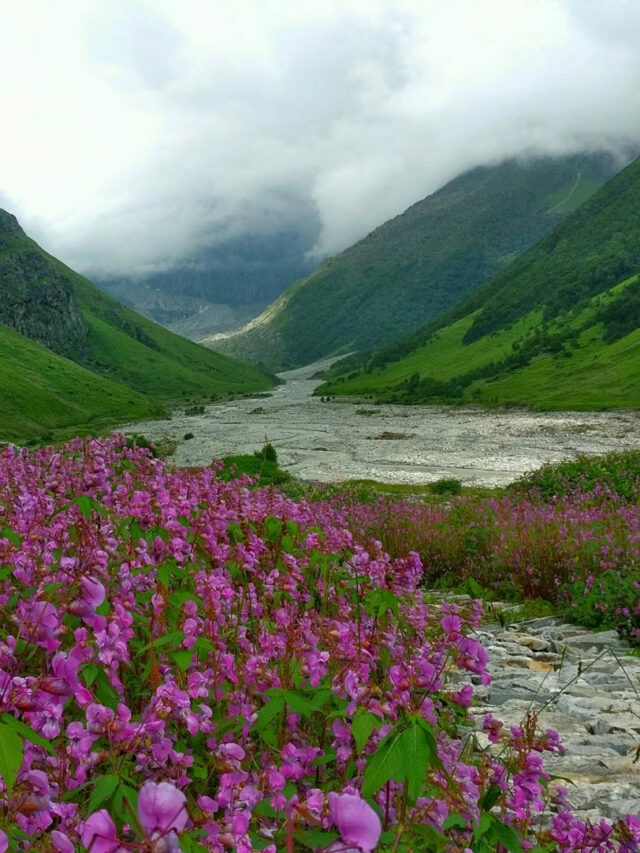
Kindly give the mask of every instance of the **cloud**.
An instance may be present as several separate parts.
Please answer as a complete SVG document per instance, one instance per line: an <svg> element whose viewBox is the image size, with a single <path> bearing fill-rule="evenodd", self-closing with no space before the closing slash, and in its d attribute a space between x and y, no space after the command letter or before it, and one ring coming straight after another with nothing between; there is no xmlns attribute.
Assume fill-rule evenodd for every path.
<svg viewBox="0 0 640 853"><path fill-rule="evenodd" d="M0 194L29 230L52 251L85 272L99 274L140 273L173 267L219 241L248 232L268 233L293 224L314 205L321 222L314 256L336 253L468 167L525 151L563 152L640 140L640 5L622 0L537 0L534 4L509 0L273 0L224 2L220 0L99 0L95 3L23 0L5 12L0 38L0 109L5 120L0 138Z"/></svg>

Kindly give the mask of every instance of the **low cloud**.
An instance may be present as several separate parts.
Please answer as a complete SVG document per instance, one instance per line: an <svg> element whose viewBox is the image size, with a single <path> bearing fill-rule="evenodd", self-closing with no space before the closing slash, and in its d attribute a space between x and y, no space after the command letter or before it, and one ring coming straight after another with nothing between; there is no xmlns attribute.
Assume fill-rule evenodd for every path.
<svg viewBox="0 0 640 853"><path fill-rule="evenodd" d="M7 120L0 136L0 199L48 249L88 274L111 275L171 269L211 245L248 232L267 234L293 225L315 207L320 224L313 256L336 253L469 167L525 152L565 152L614 146L640 140L640 5L606 0L539 0L531 4L506 0L343 0L332 2L210 2L206 0L84 3L76 0L54 6L42 0L24 0L5 15L0 36L0 107Z"/></svg>

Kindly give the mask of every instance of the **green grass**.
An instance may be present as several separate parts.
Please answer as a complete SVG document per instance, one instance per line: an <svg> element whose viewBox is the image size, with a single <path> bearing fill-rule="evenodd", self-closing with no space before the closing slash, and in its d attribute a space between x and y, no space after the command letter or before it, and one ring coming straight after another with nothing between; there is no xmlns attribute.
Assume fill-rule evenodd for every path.
<svg viewBox="0 0 640 853"><path fill-rule="evenodd" d="M122 421L124 412L131 420L164 416L167 412L162 404L123 386L98 376L73 362L51 353L48 349L25 338L6 326L0 325L0 362L2 377L0 392L0 441L20 442L61 440L75 434L98 433Z"/></svg>
<svg viewBox="0 0 640 853"><path fill-rule="evenodd" d="M52 264L69 280L74 289L78 305L89 326L89 351L87 362L92 370L144 393L166 401L175 401L183 397L207 397L261 391L273 386L274 378L255 368L209 350L170 331L122 306L58 260L47 255Z"/></svg>
<svg viewBox="0 0 640 853"><path fill-rule="evenodd" d="M525 352L541 325L542 311L535 310L496 332L465 344L465 336L475 321L477 311L436 331L429 341L399 360L390 362L381 367L355 371L344 376L334 376L315 391L320 395L369 396L379 402L453 402L485 405L516 405L543 410L595 410L617 408L640 407L640 328L616 340L608 340L605 327L599 318L604 309L622 299L628 289L635 286L638 277L632 276L609 290L583 303L581 309L560 314L545 325L549 339L562 342L558 351L537 353L527 364L517 365L507 362L519 351ZM408 390L411 377L428 378L444 383L458 380L473 371L490 368L492 361L497 365L491 375L464 382L462 387L448 397L421 397L419 386L415 392Z"/></svg>
<svg viewBox="0 0 640 853"><path fill-rule="evenodd" d="M221 472L221 478L225 480L235 479L243 475L247 475L252 478L257 480L256 486L279 485L287 482L291 479L289 474L278 467L278 463L270 460L261 458L253 454L242 454L223 457L224 466Z"/></svg>
<svg viewBox="0 0 640 853"><path fill-rule="evenodd" d="M45 252L21 231L5 231L2 235L0 259L37 254L46 261L46 275L58 285L71 286L76 306L87 325L87 336L82 346L65 358L22 336L6 326L0 325L0 440L19 442L59 440L73 434L98 433L120 423L161 416L173 405L207 401L235 394L248 394L266 390L277 382L276 378L256 368L223 356L185 339L120 305L85 279ZM39 284L39 280L23 282L28 288ZM47 318L47 306L42 306L43 316Z"/></svg>

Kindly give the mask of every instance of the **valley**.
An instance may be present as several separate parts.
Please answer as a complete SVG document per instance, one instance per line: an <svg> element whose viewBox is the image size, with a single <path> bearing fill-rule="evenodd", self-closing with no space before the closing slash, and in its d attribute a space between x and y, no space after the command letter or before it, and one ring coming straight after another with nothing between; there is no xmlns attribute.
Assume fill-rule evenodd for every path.
<svg viewBox="0 0 640 853"><path fill-rule="evenodd" d="M416 485L452 477L467 485L502 486L549 461L558 461L579 452L594 454L640 447L640 414L634 411L541 413L515 409L489 411L478 407L372 405L368 403L332 399L326 402L313 395L321 380L314 377L318 371L330 366L331 360L280 374L285 382L267 395L207 405L203 414L188 416L176 410L170 420L145 420L122 428L126 431L142 433L154 442L169 436L178 442L172 462L180 466L201 466L226 455L251 453L269 441L276 448L280 465L294 476L309 481L331 482L371 479L387 483Z"/></svg>

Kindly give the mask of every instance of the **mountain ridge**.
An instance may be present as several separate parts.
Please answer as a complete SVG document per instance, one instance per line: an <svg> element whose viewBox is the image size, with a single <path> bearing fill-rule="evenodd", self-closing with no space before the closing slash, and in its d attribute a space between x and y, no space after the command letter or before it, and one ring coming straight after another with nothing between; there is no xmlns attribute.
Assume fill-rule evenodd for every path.
<svg viewBox="0 0 640 853"><path fill-rule="evenodd" d="M247 393L266 389L275 383L275 378L254 367L241 364L180 337L122 306L40 247L27 236L13 215L0 209L0 328L2 332L3 354L0 363L6 379L0 393L0 410L16 412L7 398L23 399L32 434L39 417L44 431L49 433L50 418L27 398L26 388L35 378L28 359L38 362L44 372L38 378L43 396L59 395L60 425L70 426L73 421L73 376L86 388L89 376L95 376L95 388L103 388L104 394L120 401L122 408L118 415L116 406L106 405L112 421L124 422L166 412L166 407L190 399L210 399L231 393ZM11 351L21 349L26 362L22 365L11 357ZM90 408L93 415L99 417L100 402L98 394ZM33 345L27 346L8 333L9 328ZM47 384L47 371L57 378L51 386ZM6 426L12 423L7 414ZM67 415L61 413L67 404Z"/></svg>
<svg viewBox="0 0 640 853"><path fill-rule="evenodd" d="M640 406L640 157L615 176L545 237L444 315L410 337L375 351L363 366L354 364L339 366L318 393L372 395L381 402L467 402L528 405L540 408L593 408Z"/></svg>
<svg viewBox="0 0 640 853"><path fill-rule="evenodd" d="M478 166L462 174L377 229L294 284L256 320L235 333L202 339L206 346L282 370L351 350L366 350L414 330L451 307L505 265L558 222L617 170L616 156L607 152L556 157L543 156L506 160L496 166Z"/></svg>

